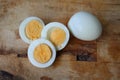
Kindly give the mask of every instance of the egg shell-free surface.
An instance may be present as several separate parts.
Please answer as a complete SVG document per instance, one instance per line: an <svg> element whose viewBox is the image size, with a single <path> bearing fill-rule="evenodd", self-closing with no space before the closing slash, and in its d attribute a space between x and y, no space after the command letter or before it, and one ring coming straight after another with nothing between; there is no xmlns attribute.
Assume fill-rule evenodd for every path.
<svg viewBox="0 0 120 80"><path fill-rule="evenodd" d="M54 60L55 62L56 54L56 50L52 43L49 41L45 39L41 39L43 38L39 39L38 39L32 42L30 45L28 49L28 58L31 63L35 66L40 68L44 68L48 67L53 64ZM40 63L35 60L34 55L34 49L39 45L41 44L45 44L49 46L51 50L52 54L51 57L49 61L45 63Z"/></svg>
<svg viewBox="0 0 120 80"><path fill-rule="evenodd" d="M93 15L87 12L83 11L79 12L78 12L73 15L70 19L68 23L68 26L72 34L77 38L81 40L84 40L89 41L97 39L101 34L102 32L102 28L101 24L97 18Z"/></svg>
<svg viewBox="0 0 120 80"><path fill-rule="evenodd" d="M33 20L36 20L40 22L40 26L41 24L43 28L45 25L43 21L41 21L43 20L37 17L29 17L25 19L24 19L20 25L19 29L19 33L22 40L27 43L29 44L34 40L31 40L26 36L25 29L28 23Z"/></svg>
<svg viewBox="0 0 120 80"><path fill-rule="evenodd" d="M44 38L49 39L49 36L51 32L51 29L56 28L60 28L64 30L66 34L66 38L64 42L59 46L56 46L57 51L58 50L62 50L67 44L69 40L70 36L69 32L65 25L59 22L51 22L47 24L43 29L41 33L41 36Z"/></svg>

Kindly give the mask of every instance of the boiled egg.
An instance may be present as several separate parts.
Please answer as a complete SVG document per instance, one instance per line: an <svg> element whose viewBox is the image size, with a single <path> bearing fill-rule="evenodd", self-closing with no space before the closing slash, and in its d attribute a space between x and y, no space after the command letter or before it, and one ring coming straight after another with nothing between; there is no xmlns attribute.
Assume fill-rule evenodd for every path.
<svg viewBox="0 0 120 80"><path fill-rule="evenodd" d="M40 68L44 68L48 67L53 64L54 60L55 62L56 54L56 50L53 44L48 40L41 38L40 39L34 40L30 45L28 49L28 58L31 64L35 66Z"/></svg>
<svg viewBox="0 0 120 80"><path fill-rule="evenodd" d="M41 33L41 35L42 37L47 39L51 41L54 45L56 48L56 50L62 50L67 44L69 40L70 34L69 36L69 32L65 25L59 22L50 22L52 23L48 23L43 29Z"/></svg>
<svg viewBox="0 0 120 80"><path fill-rule="evenodd" d="M93 14L83 11L79 12L78 12L73 15L70 19L68 23L68 27L73 35L77 38L81 40L89 41L97 39L101 34L102 32L102 27L100 22L97 18L97 16L96 18Z"/></svg>
<svg viewBox="0 0 120 80"><path fill-rule="evenodd" d="M25 19L25 21L24 19L20 25L19 30L19 32L20 36L23 41L29 44L34 40L41 38L41 32L43 28L45 25L42 19L41 19L37 17L29 17Z"/></svg>

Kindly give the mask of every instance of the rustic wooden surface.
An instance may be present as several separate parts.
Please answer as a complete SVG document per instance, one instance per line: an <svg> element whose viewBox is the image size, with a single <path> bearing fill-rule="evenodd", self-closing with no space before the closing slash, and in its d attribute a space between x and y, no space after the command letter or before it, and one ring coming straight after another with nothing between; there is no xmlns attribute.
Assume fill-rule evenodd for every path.
<svg viewBox="0 0 120 80"><path fill-rule="evenodd" d="M120 80L120 0L0 0L0 80L5 80L1 78L6 76L10 77L14 75L14 76L19 78L19 80ZM71 36L69 43L65 49L57 54L57 57L55 63L50 67L43 69L37 68L31 65L26 56L28 45L25 43L20 39L18 31L21 21L27 17L32 16L36 16L42 18L46 24L53 21L58 21L64 23L66 26L70 17L76 12L80 11L84 10L92 13L98 17L101 22L103 26L103 33L101 37L97 40L96 41L86 42L78 40ZM89 53L91 54L90 59L87 60L89 61L76 61L76 54L79 54L77 53L88 55ZM4 72L4 71L8 72L12 75L8 75L10 74Z"/></svg>

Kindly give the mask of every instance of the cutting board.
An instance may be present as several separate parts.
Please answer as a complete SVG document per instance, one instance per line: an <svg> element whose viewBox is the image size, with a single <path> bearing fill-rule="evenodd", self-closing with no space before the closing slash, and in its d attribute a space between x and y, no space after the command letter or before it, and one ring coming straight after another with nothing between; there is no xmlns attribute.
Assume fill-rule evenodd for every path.
<svg viewBox="0 0 120 80"><path fill-rule="evenodd" d="M120 24L120 0L18 0L0 0L0 80L54 80L119 80L120 78ZM52 66L43 69L41 68L34 67L29 61L27 57L27 50L29 45L28 44L23 42L20 37L19 34L19 26L22 21L26 18L32 16L36 16L42 18L45 23L46 24L50 22L56 22L54 21L60 22L66 25L67 26L68 21L73 14L80 11L86 11L91 13L95 15L100 21L102 25L103 31L103 32L99 39L92 41L84 41L76 39L71 33L70 38L68 45L61 51L57 52L56 60L55 61Z"/></svg>

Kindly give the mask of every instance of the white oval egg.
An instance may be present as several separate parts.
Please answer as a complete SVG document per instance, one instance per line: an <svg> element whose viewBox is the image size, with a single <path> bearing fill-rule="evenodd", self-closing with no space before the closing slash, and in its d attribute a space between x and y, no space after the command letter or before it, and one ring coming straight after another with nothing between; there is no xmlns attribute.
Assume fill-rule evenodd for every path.
<svg viewBox="0 0 120 80"><path fill-rule="evenodd" d="M26 18L25 20L22 21L22 23L20 24L20 27L19 27L19 33L22 40L27 43L30 44L33 40L27 37L27 35L26 35L26 27L29 23L34 20L35 21L39 22L39 25L41 25L41 26L43 28L45 25L42 19L39 18L38 17L28 17L28 18ZM40 29L37 28L30 32L35 32ZM40 32L39 34L41 34ZM35 23L33 24L34 25ZM35 27L35 26L32 26ZM36 30L36 31L35 30ZM38 32L37 32L38 33ZM39 37L38 37L39 38Z"/></svg>
<svg viewBox="0 0 120 80"><path fill-rule="evenodd" d="M56 50L62 50L67 44L69 40L70 35L68 30L64 24L57 22L50 22L52 23L48 23L43 29L41 34L43 38L45 38L49 40L53 43L56 48Z"/></svg>
<svg viewBox="0 0 120 80"><path fill-rule="evenodd" d="M36 67L39 67L39 68L46 68L46 67L49 67L50 65L52 65L55 60L56 57L56 50L55 47L53 45L50 41L42 38L41 39L34 40L30 45L28 49L28 58L32 65L36 66ZM40 63L40 62L38 62L37 60L36 61L34 56L34 51L35 51L35 49L38 45L41 45L44 44L46 45L49 46L50 49L51 49L52 54L51 54L51 58L49 59L49 61L47 61L46 63ZM42 53L39 53L39 54L42 54ZM39 48L42 49L42 48ZM44 53L44 52L43 53ZM44 55L45 55L45 54ZM43 57L42 57L43 58Z"/></svg>
<svg viewBox="0 0 120 80"><path fill-rule="evenodd" d="M102 32L102 28L101 24L97 18L93 15L87 12L82 11L80 12L79 12L73 15L70 19L68 23L68 27L73 35L77 38L81 40L89 41L97 39L101 34Z"/></svg>

